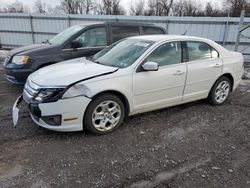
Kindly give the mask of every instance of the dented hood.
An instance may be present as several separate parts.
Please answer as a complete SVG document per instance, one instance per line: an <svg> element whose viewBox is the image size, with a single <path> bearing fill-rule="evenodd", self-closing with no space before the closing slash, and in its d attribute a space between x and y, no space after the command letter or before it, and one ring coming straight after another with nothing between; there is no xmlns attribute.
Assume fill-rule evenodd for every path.
<svg viewBox="0 0 250 188"><path fill-rule="evenodd" d="M106 66L92 62L88 60L85 58L77 58L79 59L74 59L67 61L51 65L43 68L33 73L29 76L29 80L30 80L36 84L42 86L67 86L75 82L82 80L88 79L105 74L112 73L118 69L118 68L114 67Z"/></svg>

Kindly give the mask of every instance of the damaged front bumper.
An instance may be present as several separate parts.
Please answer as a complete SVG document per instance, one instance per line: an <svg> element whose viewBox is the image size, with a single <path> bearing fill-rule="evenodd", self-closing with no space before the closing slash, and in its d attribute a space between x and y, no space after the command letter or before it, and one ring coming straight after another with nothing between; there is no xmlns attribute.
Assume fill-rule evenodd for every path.
<svg viewBox="0 0 250 188"><path fill-rule="evenodd" d="M12 118L14 126L15 128L18 122L19 116L19 108L18 108L20 104L23 100L23 95L22 95L18 97L14 104L12 108Z"/></svg>
<svg viewBox="0 0 250 188"><path fill-rule="evenodd" d="M87 97L81 96L65 99L61 99L56 102L46 103L32 103L25 98L25 96L20 96L16 101L13 107L13 122L15 127L17 123L19 115L19 104L24 100L28 107L32 120L38 125L47 129L64 132L78 131L83 130L83 120L85 111L87 107L91 100Z"/></svg>

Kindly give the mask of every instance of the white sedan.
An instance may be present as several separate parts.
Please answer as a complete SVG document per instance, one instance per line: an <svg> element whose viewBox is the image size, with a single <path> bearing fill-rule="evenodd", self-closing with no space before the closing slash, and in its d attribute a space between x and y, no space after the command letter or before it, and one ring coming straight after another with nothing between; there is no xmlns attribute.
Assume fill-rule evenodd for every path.
<svg viewBox="0 0 250 188"><path fill-rule="evenodd" d="M229 51L218 44L208 39L185 36L163 35L155 35L153 36L141 36L128 38L120 41L106 48L91 58L84 58L74 59L40 69L29 76L24 88L23 95L18 99L13 108L13 113L14 123L17 123L18 111L17 105L24 99L28 106L32 118L36 124L45 128L57 131L80 131L85 127L94 134L104 134L112 131L118 127L123 121L125 117L136 114L207 98L210 103L214 105L220 105L224 103L232 91L239 85L243 72L243 57L240 53Z"/></svg>

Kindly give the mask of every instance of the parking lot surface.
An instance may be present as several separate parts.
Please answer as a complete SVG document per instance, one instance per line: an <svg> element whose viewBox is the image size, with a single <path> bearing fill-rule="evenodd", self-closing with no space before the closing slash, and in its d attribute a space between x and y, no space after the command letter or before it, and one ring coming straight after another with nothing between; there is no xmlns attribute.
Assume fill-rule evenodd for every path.
<svg viewBox="0 0 250 188"><path fill-rule="evenodd" d="M246 68L246 76L238 89L230 96L228 101L222 106L211 106L204 100L130 117L122 126L114 132L103 136L96 136L86 132L66 133L59 133L43 129L33 123L25 107L21 107L21 117L16 129L12 126L11 109L13 104L22 91L22 86L13 86L6 81L3 69L1 64L0 69L0 187L30 187L34 188L43 187L162 187L250 187L250 83L249 68Z"/></svg>

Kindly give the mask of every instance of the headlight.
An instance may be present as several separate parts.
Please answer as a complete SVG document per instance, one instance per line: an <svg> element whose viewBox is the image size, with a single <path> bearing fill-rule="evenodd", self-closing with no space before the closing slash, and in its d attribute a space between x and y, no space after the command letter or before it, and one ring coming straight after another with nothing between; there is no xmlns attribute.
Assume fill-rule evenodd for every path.
<svg viewBox="0 0 250 188"><path fill-rule="evenodd" d="M29 61L29 56L20 56L16 55L18 56L14 56L12 60L12 63L19 65L27 64Z"/></svg>
<svg viewBox="0 0 250 188"><path fill-rule="evenodd" d="M43 88L45 89L40 89L36 96L35 95L35 100L41 102L55 102L59 100L59 99L63 97L62 96L64 92L65 88Z"/></svg>

